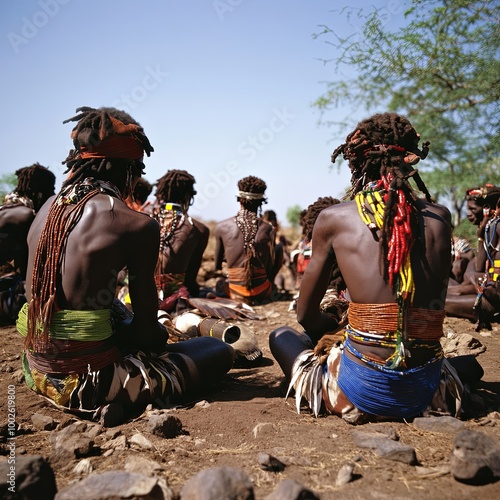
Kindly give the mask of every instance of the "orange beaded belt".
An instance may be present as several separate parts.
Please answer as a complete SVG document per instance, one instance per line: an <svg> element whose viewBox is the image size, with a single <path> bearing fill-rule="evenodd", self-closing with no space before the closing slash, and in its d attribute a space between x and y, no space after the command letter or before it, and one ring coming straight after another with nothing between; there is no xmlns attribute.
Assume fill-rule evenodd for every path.
<svg viewBox="0 0 500 500"><path fill-rule="evenodd" d="M394 303L380 304L362 304L350 302L348 310L348 318L350 326L357 330L368 333L385 334L394 334L398 328L399 309L398 304ZM442 327L445 315L445 310L433 310L418 308L410 308L408 311L408 316L406 321L408 337L412 339L418 339L426 341L439 341L443 334L443 329Z"/></svg>

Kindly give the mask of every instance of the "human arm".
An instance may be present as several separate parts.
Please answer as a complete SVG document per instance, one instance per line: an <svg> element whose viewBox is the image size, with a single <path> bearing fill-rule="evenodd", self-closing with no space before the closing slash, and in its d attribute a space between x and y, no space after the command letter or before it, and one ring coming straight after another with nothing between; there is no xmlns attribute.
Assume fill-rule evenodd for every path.
<svg viewBox="0 0 500 500"><path fill-rule="evenodd" d="M23 277L26 277L28 255L27 236L32 223L35 217L33 210L23 206L16 206L14 207L5 208L0 211L0 263L6 263L7 261L14 260L14 265L19 271Z"/></svg>
<svg viewBox="0 0 500 500"><path fill-rule="evenodd" d="M222 265L224 257L224 246L222 237L221 232L222 234L222 228L220 224L218 224L215 229L215 253L214 257L215 263L215 270L218 271L222 269Z"/></svg>
<svg viewBox="0 0 500 500"><path fill-rule="evenodd" d="M127 265L129 272L129 290L134 316L132 320L123 324L119 330L119 338L125 346L148 351L160 351L164 350L168 337L166 329L157 321L158 299L154 278L154 272L158 258L160 234L158 223L154 219L140 216L143 220L140 229L128 233L126 245L127 253Z"/></svg>
<svg viewBox="0 0 500 500"><path fill-rule="evenodd" d="M199 285L197 281L197 277L202 261L203 255L208 243L209 235L209 228L200 223L195 222L196 227L194 244L195 246L187 267L185 277L185 284L192 296L198 297L199 293Z"/></svg>
<svg viewBox="0 0 500 500"><path fill-rule="evenodd" d="M320 304L329 285L332 266L335 262L335 257L331 243L331 239L330 235L331 227L324 216L321 213L314 229L312 242L313 250L311 258L303 276L297 306L297 320L304 328L307 334L316 341L325 333L333 330L339 325L332 317L320 311Z"/></svg>

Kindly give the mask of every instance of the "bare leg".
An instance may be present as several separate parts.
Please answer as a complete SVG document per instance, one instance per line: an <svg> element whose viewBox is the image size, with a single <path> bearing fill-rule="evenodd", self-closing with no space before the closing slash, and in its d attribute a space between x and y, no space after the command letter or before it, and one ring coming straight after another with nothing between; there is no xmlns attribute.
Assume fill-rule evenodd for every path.
<svg viewBox="0 0 500 500"><path fill-rule="evenodd" d="M168 344L167 351L171 354L171 358L181 369L185 376L186 387L185 388L186 392L196 390L201 386L207 383L220 379L231 369L234 359L234 349L228 344L218 339L211 337L200 337L173 344ZM175 356L176 352L185 356Z"/></svg>
<svg viewBox="0 0 500 500"><path fill-rule="evenodd" d="M272 354L280 366L288 382L291 378L292 368L294 362L301 352L309 349L313 349L313 345L311 339L304 333L300 333L289 327L280 327L270 333L269 343Z"/></svg>
<svg viewBox="0 0 500 500"><path fill-rule="evenodd" d="M474 316L473 306L477 296L475 295L448 295L446 299L445 307L447 316L450 316L464 318L471 320L475 320L475 314Z"/></svg>

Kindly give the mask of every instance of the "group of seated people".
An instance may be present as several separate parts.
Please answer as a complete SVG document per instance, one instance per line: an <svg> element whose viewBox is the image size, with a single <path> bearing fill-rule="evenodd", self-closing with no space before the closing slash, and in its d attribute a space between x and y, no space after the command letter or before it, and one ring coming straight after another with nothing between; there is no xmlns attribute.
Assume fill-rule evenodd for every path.
<svg viewBox="0 0 500 500"><path fill-rule="evenodd" d="M166 328L158 320L158 309L174 312L179 299L201 295L197 277L209 237L208 227L187 213L196 195L194 176L183 170L170 170L156 182L155 202L147 201L153 187L142 178L145 171L144 158L154 151L141 125L128 114L116 108L81 108L66 122L76 122L71 134L74 146L64 162L67 175L58 194L54 193L54 175L39 164L18 171L19 185L0 209L0 244L2 259L10 261L23 291L9 312L24 340L22 364L27 385L62 408L96 418L104 406L112 404L137 409L154 402L165 404L222 377L233 367L234 353L231 345L209 335L173 343ZM469 220L478 226L478 251L452 283L452 228L449 210L434 202L414 165L426 158L430 144L419 145L420 137L406 118L394 113L381 113L361 121L332 155L332 163L341 154L349 163L353 185L343 201L325 196L309 206L303 220L304 238L311 248L302 271L296 318L305 330L300 333L285 325L269 333L270 349L299 401L304 397L315 414L324 410L357 424L372 416L407 418L423 413L429 406L458 415L461 409L448 407L447 391L460 392L460 374L444 357L440 341L445 311L454 307L447 297L456 297L462 308L473 295L472 308L485 324L495 320L486 302L498 313L499 205L492 202L490 186L468 192ZM262 179L250 175L238 181L237 214L215 225L215 271L227 271L227 298L255 305L272 299L273 286L285 255L272 220L260 216L267 186ZM117 300L116 289L126 281L129 310ZM333 282L336 290L335 300L326 307L323 300ZM462 290L472 283L477 288L470 294L448 292L454 288ZM420 198L409 180L414 180L425 198ZM474 203L481 206L482 219L474 211ZM474 252L461 246L460 255Z"/></svg>

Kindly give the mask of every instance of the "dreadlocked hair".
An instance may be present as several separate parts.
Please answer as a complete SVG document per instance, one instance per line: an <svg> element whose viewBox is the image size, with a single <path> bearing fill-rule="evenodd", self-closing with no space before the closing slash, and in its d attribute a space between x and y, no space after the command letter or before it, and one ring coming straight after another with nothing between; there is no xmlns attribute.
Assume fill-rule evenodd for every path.
<svg viewBox="0 0 500 500"><path fill-rule="evenodd" d="M31 289L32 298L29 306L28 319L28 333L24 343L26 347L41 352L46 352L49 347L49 332L60 278L59 272L68 236L81 218L86 204L90 199L103 191L120 198L128 182L131 190L131 177L134 173L141 174L143 165L141 160L143 152L149 155L153 150L142 129L135 120L127 114L112 108L104 108L96 109L85 107L76 110L82 113L63 122L78 121L72 132L72 136L76 150L71 151L65 162L72 173L63 185L60 193L50 208L40 236L34 260ZM71 197L72 189L81 191L78 196ZM67 210L67 204L74 204L74 210Z"/></svg>
<svg viewBox="0 0 500 500"><path fill-rule="evenodd" d="M330 206L340 203L340 200L330 197L319 197L316 201L308 206L304 215L303 234L309 241L312 239L313 228L317 218L321 211Z"/></svg>
<svg viewBox="0 0 500 500"><path fill-rule="evenodd" d="M333 163L341 153L348 162L351 172L351 188L345 198L357 199L359 213L372 229L378 228L381 232L380 243L380 255L384 276L391 286L396 289L399 274L403 266L408 266L409 253L416 238L418 238L416 211L414 203L417 197L409 181L412 177L419 190L424 193L427 201L432 202L431 196L414 165L427 156L430 142L423 143L422 150L418 149L419 136L407 118L394 113L381 113L359 122L354 131L347 136L346 142L333 151L331 159ZM367 196L368 202L373 204L375 222L369 220L364 195L373 191L384 192L383 199L377 194Z"/></svg>
<svg viewBox="0 0 500 500"><path fill-rule="evenodd" d="M78 183L88 177L111 182L123 193L127 185L131 191L130 185L132 176L141 176L144 172L144 165L141 158L112 157L112 153L106 157L85 157L81 152L98 150L100 145L106 140L116 136L133 137L148 157L154 150L142 127L126 112L110 107L103 107L96 109L89 107L81 107L76 110L78 114L62 123L77 122L71 133L75 149L70 150L68 156L62 163L67 165L66 173L71 172L61 188Z"/></svg>
<svg viewBox="0 0 500 500"><path fill-rule="evenodd" d="M148 196L151 194L153 187L147 180L143 178L139 178L134 188L133 193L133 198L140 203L143 204L147 201Z"/></svg>
<svg viewBox="0 0 500 500"><path fill-rule="evenodd" d="M266 183L261 179L257 177L253 176L248 176L238 181L238 187L239 191L255 194L261 194L263 195L267 188ZM256 212L260 208L262 204L266 202L265 198L255 200L251 200L240 197L237 197L238 200L245 209Z"/></svg>
<svg viewBox="0 0 500 500"><path fill-rule="evenodd" d="M329 207L340 203L340 200L332 197L319 197L316 201L308 206L304 214L303 235L308 241L312 240L313 227L321 211ZM330 284L336 288L336 290L341 290L346 288L346 286L337 263L336 258L331 270L331 275Z"/></svg>
<svg viewBox="0 0 500 500"><path fill-rule="evenodd" d="M252 266L252 259L256 257L255 244L255 240L259 223L257 212L261 206L266 201L263 197L260 199L250 199L239 195L236 199L240 202L241 207L235 218L235 221L243 236L244 244L245 260L243 266L245 279L247 288L251 288ZM267 187L266 183L262 179L252 176L248 176L238 181L238 188L240 192L252 194L263 195Z"/></svg>
<svg viewBox="0 0 500 500"><path fill-rule="evenodd" d="M169 171L157 181L156 188L156 198L163 202L177 202L181 204L186 211L190 201L196 194L196 190L193 187L196 181L194 177L185 170L173 170L169 170Z"/></svg>
<svg viewBox="0 0 500 500"><path fill-rule="evenodd" d="M18 183L15 190L16 194L29 198L32 201L36 212L40 208L47 199L55 193L55 176L48 168L43 166L37 162L32 165L18 169L15 173L18 179Z"/></svg>

